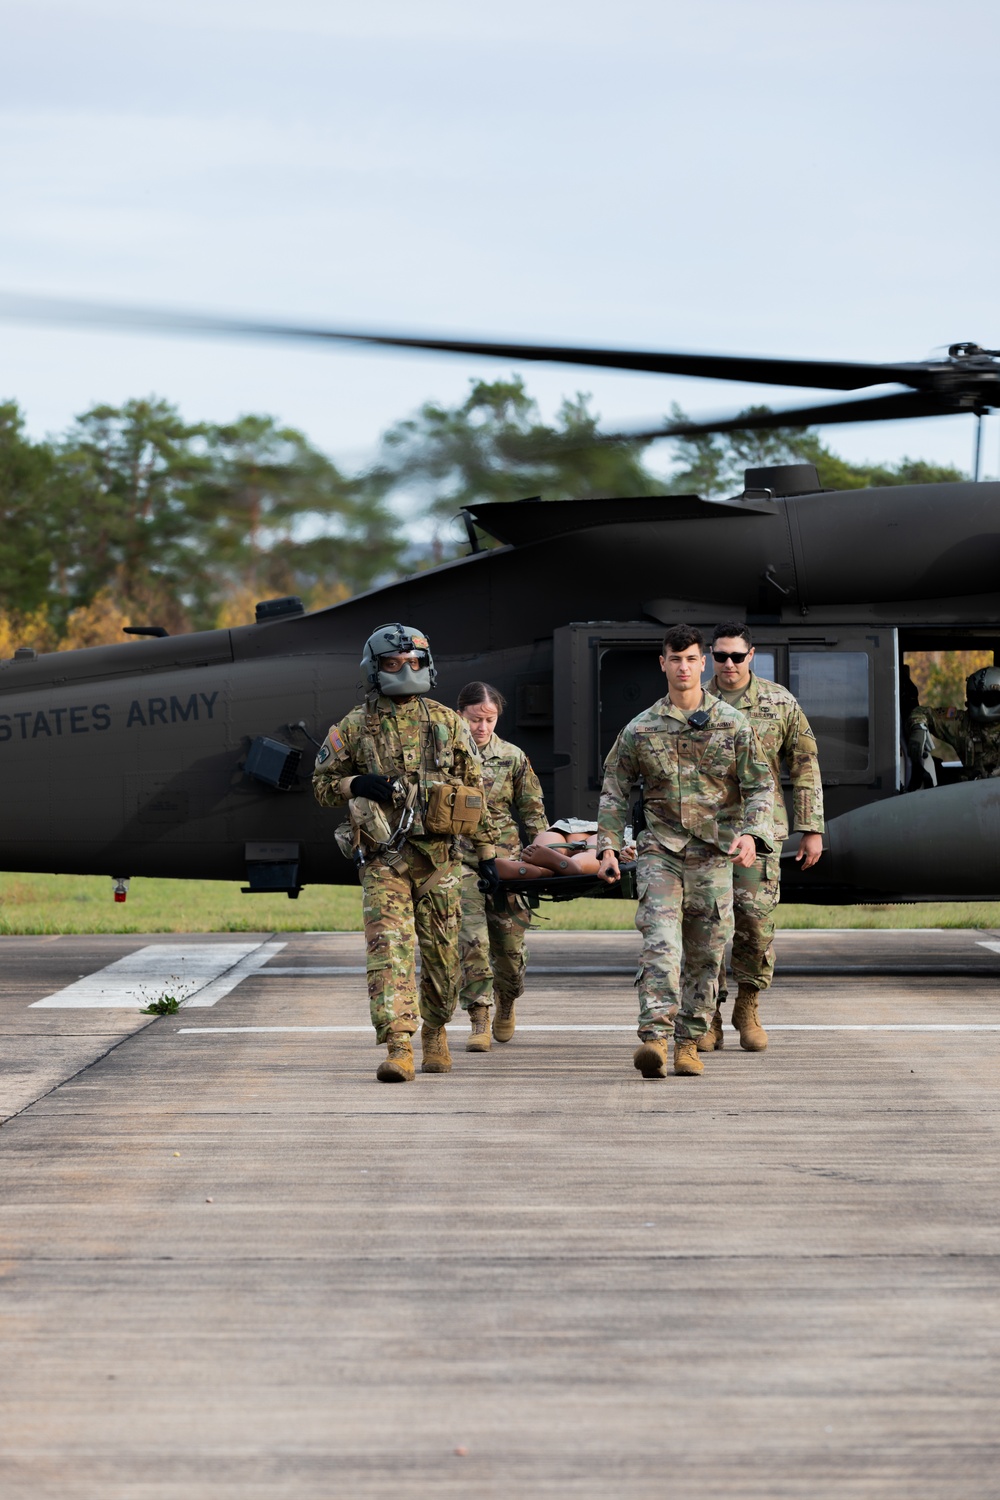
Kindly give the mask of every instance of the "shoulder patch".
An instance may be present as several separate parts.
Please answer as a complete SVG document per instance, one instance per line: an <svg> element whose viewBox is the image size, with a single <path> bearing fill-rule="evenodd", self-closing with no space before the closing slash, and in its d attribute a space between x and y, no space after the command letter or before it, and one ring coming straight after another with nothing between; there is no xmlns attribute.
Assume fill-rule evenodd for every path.
<svg viewBox="0 0 1000 1500"><path fill-rule="evenodd" d="M325 743L321 748L316 758L316 767L320 766L331 757L331 750L329 744Z"/></svg>
<svg viewBox="0 0 1000 1500"><path fill-rule="evenodd" d="M343 752L344 747L342 738L337 727L335 726L330 729L328 736L328 745L339 754Z"/></svg>

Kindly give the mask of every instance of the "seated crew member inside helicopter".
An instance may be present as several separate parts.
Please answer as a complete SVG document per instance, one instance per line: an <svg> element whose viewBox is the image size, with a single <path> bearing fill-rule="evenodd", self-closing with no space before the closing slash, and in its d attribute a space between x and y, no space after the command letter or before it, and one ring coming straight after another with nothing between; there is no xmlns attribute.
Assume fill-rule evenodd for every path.
<svg viewBox="0 0 1000 1500"><path fill-rule="evenodd" d="M944 742L955 750L962 764L962 781L968 781L1000 776L1000 667L983 667L971 674L966 680L966 705L965 709L917 707L910 713L906 726L906 743L912 769L907 790L914 791L937 785L932 739Z"/></svg>
<svg viewBox="0 0 1000 1500"><path fill-rule="evenodd" d="M349 807L350 823L337 830L339 847L353 856L361 874L370 1008L377 1041L388 1046L376 1075L381 1082L411 1081L415 1075L411 1038L421 1018L422 1072L447 1073L452 1069L445 1029L459 999L462 868L457 838L468 836L484 891L499 890L493 822L486 800L481 763L466 723L455 711L428 697L436 677L428 641L420 631L397 623L380 626L365 643L361 664L366 700L331 728L317 758L313 779L314 794L323 807ZM419 1003L415 975L415 945L422 955Z"/></svg>

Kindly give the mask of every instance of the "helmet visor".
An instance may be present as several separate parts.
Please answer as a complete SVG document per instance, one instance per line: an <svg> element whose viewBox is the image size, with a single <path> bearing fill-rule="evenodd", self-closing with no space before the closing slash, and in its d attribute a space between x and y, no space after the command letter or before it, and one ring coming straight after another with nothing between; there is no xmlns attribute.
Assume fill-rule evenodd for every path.
<svg viewBox="0 0 1000 1500"><path fill-rule="evenodd" d="M383 655L379 659L380 670L390 673L395 673L408 666L415 671L420 669L426 663L426 652L416 652Z"/></svg>

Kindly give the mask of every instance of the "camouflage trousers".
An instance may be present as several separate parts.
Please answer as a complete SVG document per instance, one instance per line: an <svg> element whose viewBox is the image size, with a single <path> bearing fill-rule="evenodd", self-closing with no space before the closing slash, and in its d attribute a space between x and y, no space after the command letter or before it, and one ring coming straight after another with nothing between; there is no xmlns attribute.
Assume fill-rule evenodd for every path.
<svg viewBox="0 0 1000 1500"><path fill-rule="evenodd" d="M453 853L451 840L424 841L419 848L408 842L402 846L403 865L397 869L378 859L365 867L363 878L363 912L367 951L367 978L371 1016L378 1042L384 1042L390 1033L415 1033L421 1019L434 1026L445 1025L454 1012L459 992L459 937L462 863ZM426 894L418 895L420 886L439 871L439 879ZM416 947L418 943L421 959L419 1002L416 981Z"/></svg>
<svg viewBox="0 0 1000 1500"><path fill-rule="evenodd" d="M484 895L477 887L478 874L465 869L462 886L460 942L461 980L460 1004L464 1010L478 1004L490 1005L494 999L515 1000L523 993L527 953L524 945L525 935L531 919L531 911L517 908L510 914L501 915L487 910Z"/></svg>
<svg viewBox="0 0 1000 1500"><path fill-rule="evenodd" d="M750 869L734 868L733 875L734 928L731 967L734 980L762 991L771 984L774 970L773 938L775 927L774 914L780 899L780 872L779 853L760 855ZM719 972L719 1005L724 1001L728 993L724 957Z"/></svg>
<svg viewBox="0 0 1000 1500"><path fill-rule="evenodd" d="M716 1002L720 963L733 928L732 862L717 849L693 838L680 853L669 852L644 833L640 838L637 873L639 899L635 923L643 938L638 976L639 1013L638 1032L643 1039L675 1033L682 1038L696 1038L705 1032Z"/></svg>

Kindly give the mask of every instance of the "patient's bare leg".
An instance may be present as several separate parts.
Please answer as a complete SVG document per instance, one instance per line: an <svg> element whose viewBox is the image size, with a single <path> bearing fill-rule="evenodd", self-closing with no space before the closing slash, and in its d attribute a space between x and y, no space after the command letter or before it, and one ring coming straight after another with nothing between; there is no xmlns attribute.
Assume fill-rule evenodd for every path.
<svg viewBox="0 0 1000 1500"><path fill-rule="evenodd" d="M523 851L523 857L533 863L544 866L553 873L561 875L575 875L596 874L599 867L599 862L596 855L596 835L584 835L576 839L553 830L548 830L538 836L533 844ZM580 850L579 845L587 846Z"/></svg>
<svg viewBox="0 0 1000 1500"><path fill-rule="evenodd" d="M503 880L520 879L540 879L549 877L552 872L548 869L535 864L520 860L498 857L496 862L498 873Z"/></svg>

